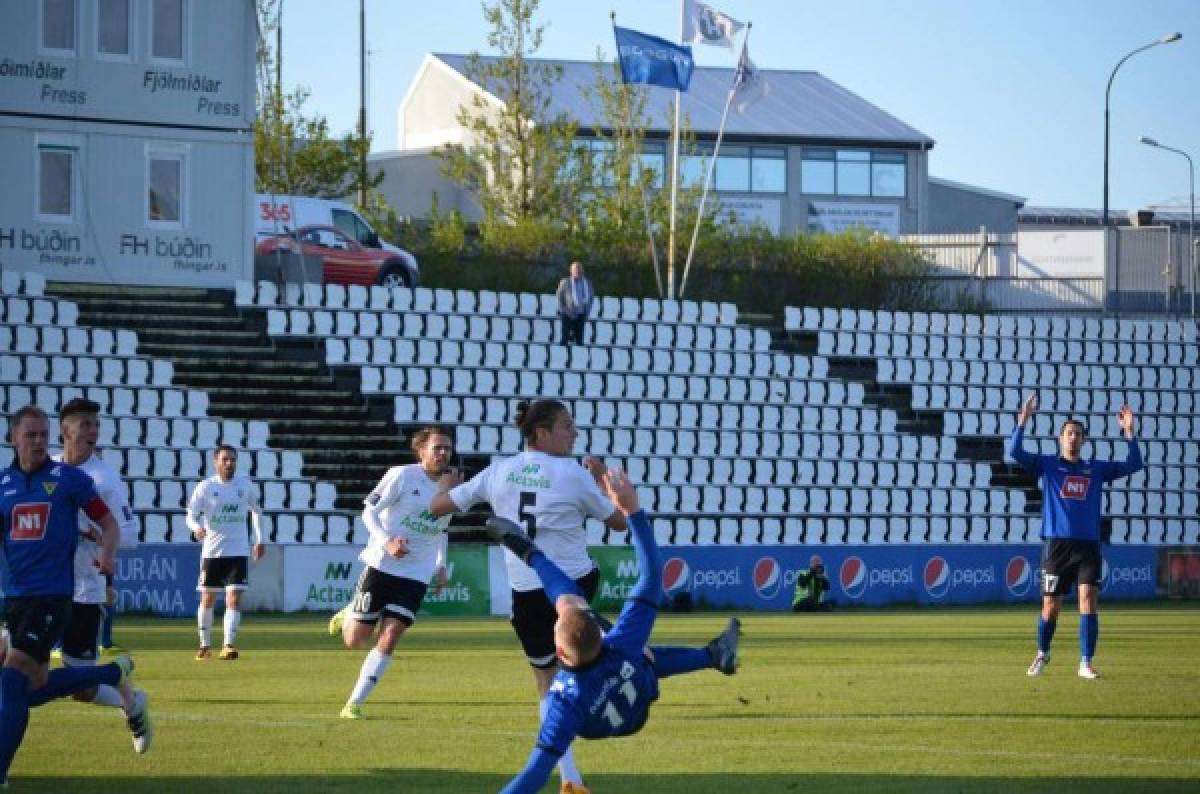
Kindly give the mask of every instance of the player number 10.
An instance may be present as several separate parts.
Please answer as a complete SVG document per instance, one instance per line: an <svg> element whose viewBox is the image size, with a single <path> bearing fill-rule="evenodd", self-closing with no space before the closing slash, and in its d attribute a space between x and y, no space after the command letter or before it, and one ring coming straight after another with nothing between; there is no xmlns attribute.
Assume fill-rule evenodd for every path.
<svg viewBox="0 0 1200 794"><path fill-rule="evenodd" d="M619 713L611 701L607 701L602 715L607 719L614 730L619 729L625 721ZM636 702L637 696L637 691L632 681L626 681L618 690L627 700L630 707L633 707Z"/></svg>

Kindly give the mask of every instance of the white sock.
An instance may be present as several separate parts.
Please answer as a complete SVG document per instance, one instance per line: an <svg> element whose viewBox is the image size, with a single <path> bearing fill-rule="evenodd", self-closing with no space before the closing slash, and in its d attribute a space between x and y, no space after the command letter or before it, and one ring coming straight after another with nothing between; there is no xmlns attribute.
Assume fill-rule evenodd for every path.
<svg viewBox="0 0 1200 794"><path fill-rule="evenodd" d="M113 686L101 684L97 688L96 694L92 702L96 705L123 708L124 704L123 699L119 691Z"/></svg>
<svg viewBox="0 0 1200 794"><path fill-rule="evenodd" d="M569 745L565 753L561 756L558 767L562 781L583 785L583 781L582 777L575 764L572 749ZM540 717L544 722L548 708L548 702L544 697L539 703L539 713Z"/></svg>
<svg viewBox="0 0 1200 794"><path fill-rule="evenodd" d="M224 617L224 621L223 625L224 635L223 643L227 646L233 646L235 643L236 635L240 624L241 610L227 608Z"/></svg>
<svg viewBox="0 0 1200 794"><path fill-rule="evenodd" d="M205 608L204 606L200 606L197 611L197 615L200 645L203 647L211 647L211 642L210 637L214 611L212 607Z"/></svg>
<svg viewBox="0 0 1200 794"><path fill-rule="evenodd" d="M392 657L379 651L373 647L363 662L357 682L348 702L354 704L362 704L373 690L391 662Z"/></svg>

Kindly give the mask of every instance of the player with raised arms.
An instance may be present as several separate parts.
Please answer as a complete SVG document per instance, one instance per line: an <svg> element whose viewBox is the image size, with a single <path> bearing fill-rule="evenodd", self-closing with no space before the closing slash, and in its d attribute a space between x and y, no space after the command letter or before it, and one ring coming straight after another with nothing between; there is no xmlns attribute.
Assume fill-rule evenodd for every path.
<svg viewBox="0 0 1200 794"><path fill-rule="evenodd" d="M1118 414L1118 422L1128 443L1128 457L1121 463L1082 458L1081 451L1086 438L1086 430L1080 421L1068 418L1061 427L1058 440L1059 455L1039 455L1026 451L1023 444L1025 425L1038 409L1038 395L1029 395L1021 409L1009 444L1009 454L1016 462L1039 477L1043 496L1042 526L1041 535L1044 541L1042 560L1042 607L1037 626L1037 653L1028 670L1028 676L1041 676L1050 660L1050 647L1064 597L1077 582L1080 618L1079 639L1081 657L1077 672L1080 678L1093 679L1100 677L1093 664L1098 635L1098 601L1102 572L1101 534L1102 486L1143 469L1141 453L1134 435L1134 414L1129 405L1123 405Z"/></svg>
<svg viewBox="0 0 1200 794"><path fill-rule="evenodd" d="M702 648L647 646L663 595L661 575L662 567L649 518L640 507L636 491L622 470L612 470L603 477L604 489L628 519L640 575L615 625L606 635L575 582L543 554L516 525L496 516L488 520L489 535L537 572L558 615L553 636L560 668L552 683L536 745L523 771L504 788L502 794L534 794L544 784L557 758L566 751L576 736L597 739L630 735L640 730L648 719L650 705L659 698L659 678L714 668L729 676L736 672L740 621L733 617L724 631Z"/></svg>
<svg viewBox="0 0 1200 794"><path fill-rule="evenodd" d="M435 518L429 509L434 498L462 482L460 473L448 465L455 450L451 430L441 425L429 425L416 433L411 441L418 463L390 468L366 499L362 517L371 538L359 557L366 564L349 605L334 615L329 624L330 635L341 636L347 648L362 649L369 643L377 623L380 627L378 638L362 665L358 680L339 716L348 719L363 719L361 706L389 666L398 639L413 623L432 578L436 579L435 593L446 585L447 529L450 517Z"/></svg>
<svg viewBox="0 0 1200 794"><path fill-rule="evenodd" d="M526 444L525 452L495 461L469 481L434 499L432 513L438 517L465 510L478 503L489 502L494 514L521 525L537 547L575 582L586 599L594 598L599 582L599 571L588 553L584 523L588 517L602 521L611 529L626 530L626 518L601 490L598 481L604 472L604 462L592 457L585 458L583 467L571 455L579 432L567 407L557 400L543 399L518 403L516 423ZM515 555L507 553L506 566L512 592L511 623L531 665L542 713L545 708L545 697L557 669L554 639L555 609L536 573ZM568 794L587 792L569 749L560 757L561 793Z"/></svg>

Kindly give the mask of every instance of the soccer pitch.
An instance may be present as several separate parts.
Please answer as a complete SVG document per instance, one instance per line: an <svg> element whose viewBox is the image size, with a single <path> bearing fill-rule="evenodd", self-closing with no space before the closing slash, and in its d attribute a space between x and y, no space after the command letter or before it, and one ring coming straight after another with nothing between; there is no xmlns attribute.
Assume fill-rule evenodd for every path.
<svg viewBox="0 0 1200 794"><path fill-rule="evenodd" d="M1024 674L1033 652L1035 607L861 611L817 615L751 614L744 616L743 669L731 679L711 671L666 680L647 727L633 738L575 743L579 765L595 794L606 792L995 791L1197 791L1200 779L1200 606L1168 605L1102 606L1097 682L1076 678L1077 616L1064 609L1048 673L1034 680ZM250 616L242 621L240 660L195 662L195 627L187 620L120 618L117 636L136 653L139 683L151 692L156 735L149 755L136 757L118 711L64 701L35 710L10 776L12 790L35 792L152 792L215 794L219 792L494 792L525 763L537 727L532 680L506 620L425 618L399 642L395 660L364 709L369 719L354 723L336 717L357 675L364 652L347 651L325 633L325 616ZM658 644L701 644L723 627L727 614L662 615L654 637Z"/></svg>

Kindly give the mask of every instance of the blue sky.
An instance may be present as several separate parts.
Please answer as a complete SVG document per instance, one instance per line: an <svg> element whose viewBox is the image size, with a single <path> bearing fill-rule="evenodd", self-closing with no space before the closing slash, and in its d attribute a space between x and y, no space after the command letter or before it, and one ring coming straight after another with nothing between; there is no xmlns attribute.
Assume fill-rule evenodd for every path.
<svg viewBox="0 0 1200 794"><path fill-rule="evenodd" d="M1187 163L1182 157L1136 143L1144 134L1200 158L1200 0L844 0L834 3L799 0L726 0L710 4L738 19L755 23L749 49L760 68L814 69L934 138L930 174L1027 197L1029 205L1100 207L1102 195L1104 89L1111 69L1126 52L1177 30L1184 39L1137 54L1121 68L1112 89L1111 207L1121 209L1163 202L1187 203ZM426 52L489 52L479 0L366 0L368 49L372 51L368 112L377 150L396 148L396 109ZM313 92L307 109L324 113L335 130L346 131L356 124L358 104L358 3L353 0L284 0L284 84L304 85ZM542 57L589 59L600 46L609 56L614 51L608 13L615 10L619 24L674 39L679 35L679 0L542 0L538 17L546 28ZM722 48L696 47L700 65L732 66L736 58Z"/></svg>

